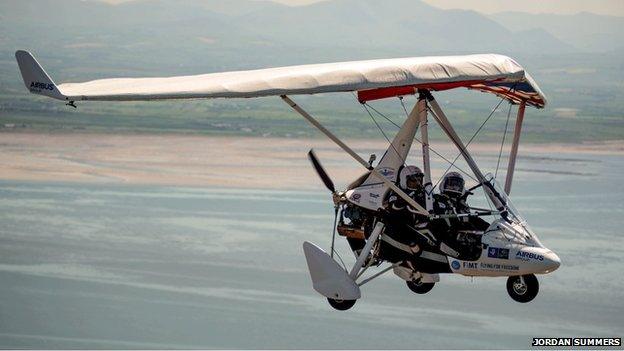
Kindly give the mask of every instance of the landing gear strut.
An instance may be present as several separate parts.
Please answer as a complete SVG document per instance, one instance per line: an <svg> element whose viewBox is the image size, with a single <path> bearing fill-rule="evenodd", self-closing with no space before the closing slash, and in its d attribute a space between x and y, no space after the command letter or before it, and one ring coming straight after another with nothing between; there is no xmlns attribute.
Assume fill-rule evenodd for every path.
<svg viewBox="0 0 624 351"><path fill-rule="evenodd" d="M508 278L507 283L507 291L511 298L518 302L522 303L526 303L532 301L537 295L539 291L539 283L535 275L530 274L528 275L516 276L512 276Z"/></svg>

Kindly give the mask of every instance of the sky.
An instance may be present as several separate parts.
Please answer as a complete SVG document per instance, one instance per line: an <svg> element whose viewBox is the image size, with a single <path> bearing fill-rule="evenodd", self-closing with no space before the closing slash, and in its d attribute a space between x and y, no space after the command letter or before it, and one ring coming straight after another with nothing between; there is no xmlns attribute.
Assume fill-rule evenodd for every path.
<svg viewBox="0 0 624 351"><path fill-rule="evenodd" d="M515 11L535 13L574 14L580 12L587 12L604 15L624 16L624 0L550 0L546 1L540 0L524 0L520 1L514 0L423 0L424 2L437 7L445 9L461 9L472 10L483 13L489 14L507 11ZM258 1L272 1L293 6L305 5L328 0L255 0ZM119 3L133 0L101 0L110 3Z"/></svg>
<svg viewBox="0 0 624 351"><path fill-rule="evenodd" d="M446 9L469 9L488 14L506 11L517 11L533 13L543 13L572 14L584 11L598 14L607 15L624 16L624 0L551 0L547 1L539 0L525 0L521 1L513 0L423 0L434 6ZM302 5L327 0L274 0L274 1L290 5Z"/></svg>

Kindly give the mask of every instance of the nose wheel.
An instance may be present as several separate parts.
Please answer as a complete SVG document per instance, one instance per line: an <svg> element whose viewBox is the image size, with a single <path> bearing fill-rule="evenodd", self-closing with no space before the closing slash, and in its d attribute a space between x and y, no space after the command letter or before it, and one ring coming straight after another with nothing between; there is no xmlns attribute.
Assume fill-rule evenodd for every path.
<svg viewBox="0 0 624 351"><path fill-rule="evenodd" d="M417 280L406 281L406 283L409 289L413 292L419 294L423 294L427 293L433 288L435 283L425 283L420 280L422 279L415 279Z"/></svg>
<svg viewBox="0 0 624 351"><path fill-rule="evenodd" d="M535 275L531 274L530 275L514 276L509 277L507 281L507 290L510 297L514 300L521 303L526 303L532 301L537 295L539 291L539 283Z"/></svg>

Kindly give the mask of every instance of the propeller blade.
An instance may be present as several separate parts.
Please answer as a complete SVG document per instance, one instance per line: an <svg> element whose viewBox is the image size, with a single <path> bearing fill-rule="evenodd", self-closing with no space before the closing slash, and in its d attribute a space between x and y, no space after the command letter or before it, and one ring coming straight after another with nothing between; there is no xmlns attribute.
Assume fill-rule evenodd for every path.
<svg viewBox="0 0 624 351"><path fill-rule="evenodd" d="M334 184L320 163L313 150L311 149L308 154L308 158L309 158L313 166L325 185L332 193L336 192Z"/></svg>

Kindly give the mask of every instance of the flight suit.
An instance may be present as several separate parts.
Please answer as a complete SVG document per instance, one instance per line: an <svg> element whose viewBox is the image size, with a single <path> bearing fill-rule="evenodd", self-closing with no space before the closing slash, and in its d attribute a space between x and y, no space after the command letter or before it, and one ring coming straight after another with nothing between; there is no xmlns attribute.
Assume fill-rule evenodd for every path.
<svg viewBox="0 0 624 351"><path fill-rule="evenodd" d="M428 229L424 235L421 229L426 229L429 222L427 216L424 216L408 205L406 201L393 192L388 198L388 202L384 217L385 229L381 239L381 254L384 259L394 263L397 262L407 260L412 256L420 253L423 247L428 247L435 246L435 238L428 234ZM406 193L419 204L425 208L425 197L423 191L412 191Z"/></svg>

